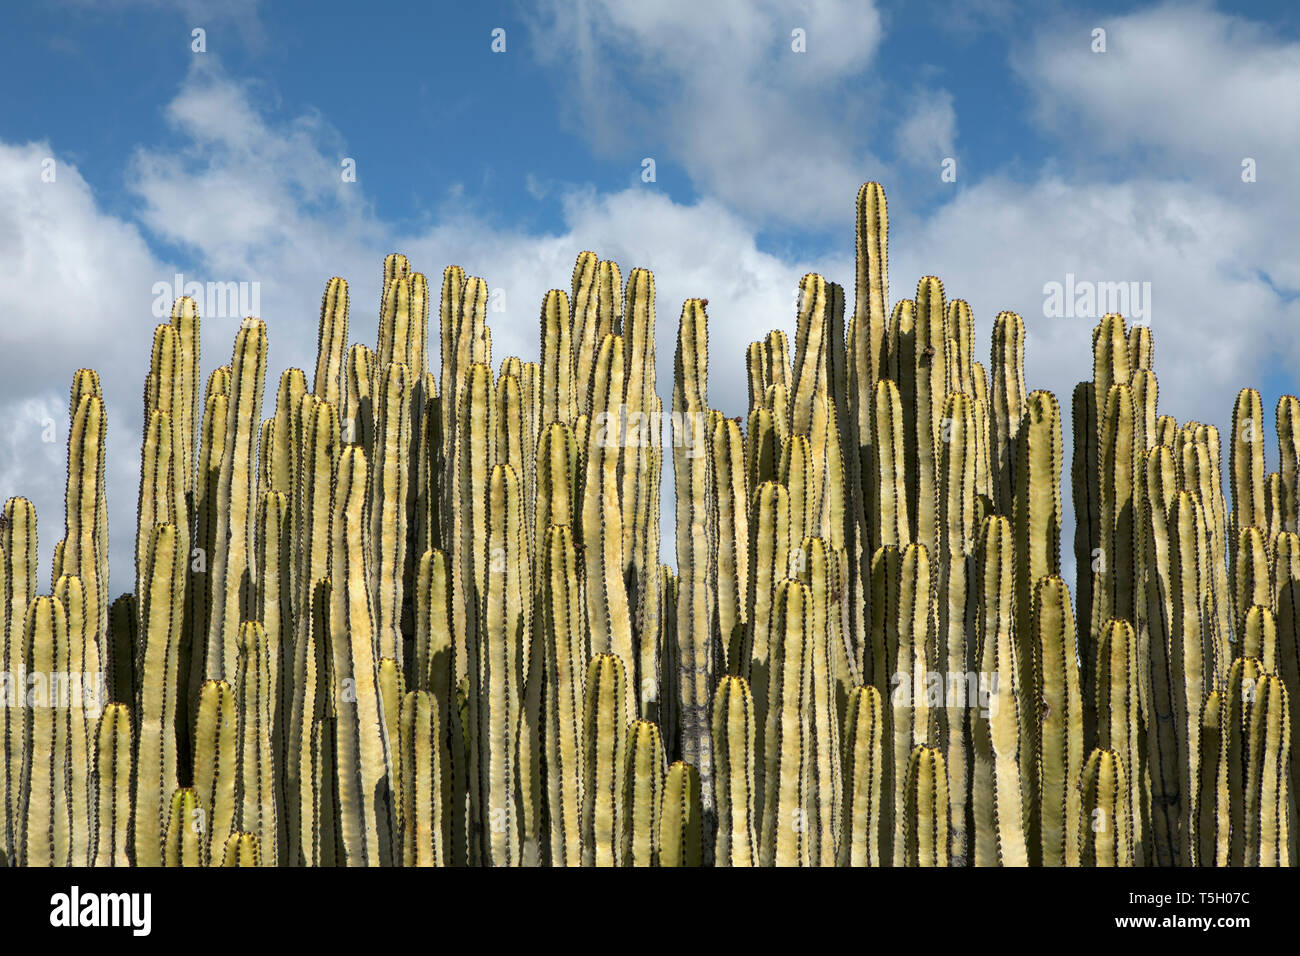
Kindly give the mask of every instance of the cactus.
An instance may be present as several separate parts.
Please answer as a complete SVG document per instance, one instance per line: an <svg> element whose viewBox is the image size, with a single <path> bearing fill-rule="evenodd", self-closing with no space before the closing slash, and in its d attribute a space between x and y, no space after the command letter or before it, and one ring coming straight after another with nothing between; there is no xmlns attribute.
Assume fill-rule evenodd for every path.
<svg viewBox="0 0 1300 956"><path fill-rule="evenodd" d="M792 335L772 329L746 345L747 408L710 407L707 299L682 304L665 449L655 366L655 275L581 252L568 288L544 293L534 360L492 356L487 280L447 267L433 333L428 279L398 252L385 257L375 338L351 345L348 282L329 278L322 297L314 368L280 372L271 417L261 420L270 336L261 318L239 322L230 363L210 371L201 402L198 306L183 296L148 337L131 591L108 600L106 408L98 373L81 368L71 380L63 533L42 571L32 502L11 497L0 516L0 652L8 678L0 711L0 852L23 865L718 865L1289 865L1296 859L1290 809L1300 778L1300 511L1300 398L1283 395L1274 414L1279 466L1266 470L1261 394L1247 387L1236 396L1226 457L1216 426L1160 415L1153 332L1109 313L1094 330L1092 375L1072 393L1075 583L1061 579L1063 434L1057 395L1025 384L1029 323L1012 311L995 315L988 366L973 360L978 316L934 276L921 277L914 298L889 301L885 191L869 182L857 194L855 301L847 317L842 286L812 271L800 279ZM673 471L675 568L659 563L665 456Z"/></svg>
<svg viewBox="0 0 1300 956"><path fill-rule="evenodd" d="M755 803L755 718L753 698L745 678L729 675L720 680L713 702L713 732L718 786L716 792L718 821L717 840L714 856L715 865L753 867L757 862Z"/></svg>

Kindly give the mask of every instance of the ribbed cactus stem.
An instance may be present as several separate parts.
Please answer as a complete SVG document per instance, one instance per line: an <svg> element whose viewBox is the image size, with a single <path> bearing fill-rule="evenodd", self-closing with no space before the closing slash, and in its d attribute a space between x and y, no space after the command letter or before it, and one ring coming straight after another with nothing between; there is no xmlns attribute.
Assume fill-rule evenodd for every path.
<svg viewBox="0 0 1300 956"><path fill-rule="evenodd" d="M1084 821L1080 851L1080 863L1084 866L1126 867L1132 865L1131 840L1131 821L1127 797L1127 783L1122 758L1112 750L1094 749L1088 759L1080 783Z"/></svg>
<svg viewBox="0 0 1300 956"><path fill-rule="evenodd" d="M412 690L402 698L400 715L401 779L400 783L403 863L407 866L446 866L443 814L446 803L442 763L445 746L436 699L426 691Z"/></svg>
<svg viewBox="0 0 1300 956"><path fill-rule="evenodd" d="M218 475L216 498L218 502L213 554L208 557L214 603L207 637L206 676L222 678L234 673L238 649L237 640L242 608L249 606L252 597L247 583L253 551L255 448L267 363L267 336L264 322L252 317L244 320L235 342L225 448Z"/></svg>
<svg viewBox="0 0 1300 956"><path fill-rule="evenodd" d="M369 584L369 552L365 540L367 463L363 449L350 445L340 455L334 491L333 536L330 563L333 586L329 617L334 685L327 688L337 715L337 750L339 785L339 821L348 866L374 866L390 860L392 849L388 800L392 798L386 758L389 742L377 684L374 604Z"/></svg>
<svg viewBox="0 0 1300 956"><path fill-rule="evenodd" d="M623 803L621 864L625 866L654 867L658 861L659 816L664 787L664 763L663 742L657 725L647 720L635 720L628 731Z"/></svg>
<svg viewBox="0 0 1300 956"><path fill-rule="evenodd" d="M659 827L659 865L663 867L697 867L702 865L703 817L701 780L697 769L689 763L679 761L672 764L668 769L664 785Z"/></svg>
<svg viewBox="0 0 1300 956"><path fill-rule="evenodd" d="M627 736L628 689L625 666L615 655L603 654L593 657L587 668L583 713L582 862L583 866L618 866L622 863L624 800Z"/></svg>
<svg viewBox="0 0 1300 956"><path fill-rule="evenodd" d="M948 866L948 779L942 751L923 745L917 745L909 759L905 789L904 837L905 861L907 866L930 867Z"/></svg>
<svg viewBox="0 0 1300 956"><path fill-rule="evenodd" d="M132 740L130 708L124 703L111 703L105 707L99 722L96 740L95 768L97 784L95 813L96 831L93 865L97 867L125 867L130 865L129 835L132 758Z"/></svg>
<svg viewBox="0 0 1300 956"><path fill-rule="evenodd" d="M179 549L179 536L173 524L156 525L148 552L145 592L141 601L142 643L135 764L135 799L133 809L134 861L137 866L160 866L168 801L177 784L178 769L175 728L179 682L178 664L186 554Z"/></svg>
<svg viewBox="0 0 1300 956"><path fill-rule="evenodd" d="M714 697L713 714L714 753L716 762L717 784L716 794L718 827L714 857L716 866L757 866L755 752L756 742L755 708L748 681L741 677L729 675L721 679Z"/></svg>
<svg viewBox="0 0 1300 956"><path fill-rule="evenodd" d="M164 843L164 867L197 867L207 865L202 853L206 848L201 824L203 812L199 805L197 794L192 788L179 788L172 795L169 806L169 811Z"/></svg>

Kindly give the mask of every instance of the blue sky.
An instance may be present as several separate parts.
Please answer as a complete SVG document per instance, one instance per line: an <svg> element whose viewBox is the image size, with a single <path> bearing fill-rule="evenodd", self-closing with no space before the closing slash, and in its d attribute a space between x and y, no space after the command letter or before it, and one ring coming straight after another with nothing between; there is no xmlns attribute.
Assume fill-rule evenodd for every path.
<svg viewBox="0 0 1300 956"><path fill-rule="evenodd" d="M507 353L535 357L537 309L547 288L565 286L580 249L657 272L660 394L668 394L677 313L687 295L710 298L712 403L743 415L744 343L792 323L796 281L815 270L853 290L853 196L861 181L881 180L890 199L890 300L910 296L920 275L934 273L975 308L978 355L987 356L992 316L1006 307L1026 316L1028 387L1052 389L1066 407L1074 382L1088 378L1091 319L1044 316L1043 284L1066 279L1150 282L1162 412L1226 426L1238 387L1261 387L1272 449L1272 410L1280 393L1295 390L1299 304L1300 13L1289 3L873 3L868 0L625 3L606 0L394 5L64 0L2 14L0 78L8 92L0 116L0 498L23 493L38 503L44 564L61 528L62 446L39 441L47 417L64 429L67 383L81 364L101 370L109 403L114 587L128 581L140 433L139 393L154 323L152 286L179 271L198 281L257 281L271 336L271 370L312 365L319 294L331 274L351 282L353 341L372 341L382 254L399 249L432 278L453 261L504 291L502 312L491 315L495 363ZM206 318L203 371L227 360L238 317ZM356 159L357 182L340 181L341 158ZM1092 29L1106 29L1107 52L1090 50ZM940 162L956 159L957 181L940 181ZM1241 182L1242 158L1256 160L1257 181ZM506 29L506 53L492 53L492 29ZM642 158L655 158L656 182L641 182ZM206 53L191 51L192 28L206 30ZM792 29L806 31L806 53L791 51ZM41 182L41 161L53 158L57 181Z"/></svg>

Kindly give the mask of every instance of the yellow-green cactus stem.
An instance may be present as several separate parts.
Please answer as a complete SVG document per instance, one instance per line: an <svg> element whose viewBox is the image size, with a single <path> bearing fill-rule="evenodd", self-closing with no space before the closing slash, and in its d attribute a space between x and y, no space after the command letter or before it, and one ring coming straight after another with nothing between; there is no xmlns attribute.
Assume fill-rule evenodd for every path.
<svg viewBox="0 0 1300 956"><path fill-rule="evenodd" d="M571 340L574 356L574 383L579 414L589 414L590 382L600 340L598 332L599 284L600 259L593 251L583 251L578 255L572 275L571 290Z"/></svg>
<svg viewBox="0 0 1300 956"><path fill-rule="evenodd" d="M1278 637L1277 651L1278 663L1277 674L1288 688L1300 688L1300 535L1285 530L1277 536L1273 549L1274 561L1273 565L1274 603ZM1290 777L1289 792L1293 795L1300 793L1300 714L1297 707L1291 707L1291 728Z"/></svg>
<svg viewBox="0 0 1300 956"><path fill-rule="evenodd" d="M171 797L165 835L163 865L169 867L198 867L207 865L203 857L205 846L201 824L203 814L196 791L191 788L178 788Z"/></svg>
<svg viewBox="0 0 1300 956"><path fill-rule="evenodd" d="M743 649L750 559L747 497L743 459L743 441L737 420L720 418L713 432L711 443L717 502L718 538L717 569L717 642L723 653L727 673L741 673L740 659Z"/></svg>
<svg viewBox="0 0 1300 956"><path fill-rule="evenodd" d="M143 594L146 584L145 579L148 547L155 525L165 523L176 524L184 518L176 512L172 482L176 472L171 451L173 432L168 415L160 410L155 410L150 417L143 442L141 476L138 504L138 521L136 537L136 594ZM182 532L182 547L188 534Z"/></svg>
<svg viewBox="0 0 1300 956"><path fill-rule="evenodd" d="M407 570L408 495L411 470L408 451L411 423L411 401L414 385L409 367L403 364L384 364L378 401L367 512L372 553L370 567L371 576L370 589L374 596L378 656L402 660L401 616ZM398 279L394 286L405 287L405 279Z"/></svg>
<svg viewBox="0 0 1300 956"><path fill-rule="evenodd" d="M580 725L583 718L583 652L581 646L581 610L577 572L577 559L569 527L555 524L546 530L541 568L541 624L545 666L543 711L550 857L553 866L578 866L582 857L582 734Z"/></svg>
<svg viewBox="0 0 1300 956"><path fill-rule="evenodd" d="M270 491L260 501L256 525L257 615L262 625L267 643L269 690L271 696L270 733L273 786L277 803L283 806L286 748L286 738L292 718L292 686L289 682L294 671L291 567L293 563L291 530L287 496L281 491ZM281 819L279 825L282 840L287 820ZM276 856L283 851L284 847L276 847Z"/></svg>
<svg viewBox="0 0 1300 956"><path fill-rule="evenodd" d="M1251 717L1262 672L1258 661L1251 658L1237 658L1232 664L1226 683L1224 705L1222 711L1220 772L1229 794L1226 852L1219 865L1244 866L1251 849L1248 839L1249 819L1259 808L1251 802L1248 786Z"/></svg>
<svg viewBox="0 0 1300 956"><path fill-rule="evenodd" d="M439 717L439 704L429 692L414 689L403 697L400 711L402 832L403 864L407 866L441 866L446 864L443 815L444 795L442 756L446 746Z"/></svg>
<svg viewBox="0 0 1300 956"><path fill-rule="evenodd" d="M1024 402L1022 419L1016 434L1012 509L1016 556L1016 630L1020 688L1032 689L1040 685L1035 673L1035 656L1031 626L1032 606L1035 585L1042 577L1059 573L1061 514L1060 480L1062 457L1062 442L1059 407L1052 392L1033 391ZM1027 848L1031 864L1039 863L1041 810L1038 775L1032 772L1024 775L1028 813L1026 824ZM1037 707L1031 699L1021 708L1022 768L1038 766Z"/></svg>
<svg viewBox="0 0 1300 956"><path fill-rule="evenodd" d="M778 582L789 576L789 553L792 545L789 494L785 485L768 480L758 488L753 497L749 545L752 555L747 593L749 605L746 615L746 644L740 656L743 661L742 676L746 676L754 689L756 723L761 728L766 718L768 674L775 606L774 599ZM761 748L762 732L760 728L758 740Z"/></svg>
<svg viewBox="0 0 1300 956"><path fill-rule="evenodd" d="M80 577L86 602L86 619L94 624L93 633L97 638L87 649L87 665L98 670L97 639L107 632L109 573L105 468L107 415L102 399L95 393L81 394L73 413L68 448L68 474L65 499L65 547L55 577L64 574Z"/></svg>
<svg viewBox="0 0 1300 956"><path fill-rule="evenodd" d="M830 288L822 275L810 273L803 276L800 282L798 301L797 332L790 411L791 432L800 435L811 435L814 397L818 389L829 387L827 362L831 345L828 312L830 308Z"/></svg>
<svg viewBox="0 0 1300 956"><path fill-rule="evenodd" d="M187 676L187 713L196 713L198 690L206 676L207 665L206 648L209 627L215 605L212 570L216 544L217 515L222 506L218 485L226 444L229 400L225 391L229 387L228 376L218 369L209 378L205 403L193 497L194 524L193 549L194 559L190 562L188 580L189 595L186 604L186 640L182 645L182 665Z"/></svg>
<svg viewBox="0 0 1300 956"><path fill-rule="evenodd" d="M1224 728L1223 699L1219 691L1213 690L1206 697L1200 714L1200 758L1199 791L1195 799L1196 811L1193 854L1189 864L1204 866L1227 866L1230 847L1231 794L1228 788L1227 771L1227 758L1223 733Z"/></svg>
<svg viewBox="0 0 1300 956"><path fill-rule="evenodd" d="M1169 506L1176 491L1176 470L1172 450L1162 444L1156 444L1143 460L1141 493L1137 497L1141 510L1135 520L1140 522L1144 572L1142 603L1144 607L1145 639L1139 631L1139 640L1146 656L1143 697L1146 702L1145 728L1148 778L1150 782L1150 859L1156 866L1173 866L1180 850L1178 836L1182 804L1189 798L1180 791L1178 728L1174 713L1174 697L1182 691L1173 685L1165 603L1170 580L1170 555L1168 532Z"/></svg>
<svg viewBox="0 0 1300 956"><path fill-rule="evenodd" d="M618 866L622 863L625 774L627 767L627 721L629 691L623 662L615 655L601 654L592 658L587 669L583 710L582 861L583 866Z"/></svg>
<svg viewBox="0 0 1300 956"><path fill-rule="evenodd" d="M236 799L239 761L238 720L235 692L227 681L207 680L201 686L196 720L194 784L204 816L202 820L206 848L203 852L209 860L221 852L227 838L234 829L238 807Z"/></svg>
<svg viewBox="0 0 1300 956"><path fill-rule="evenodd" d="M379 370L375 353L366 346L358 343L351 346L347 352L344 371L346 397L341 409L341 436L344 443L360 445L369 454L373 452L374 422L378 401L377 395Z"/></svg>
<svg viewBox="0 0 1300 956"><path fill-rule="evenodd" d="M267 359L267 338L265 324L257 318L244 319L237 336L232 363L232 389L228 406L227 437L217 483L217 500L224 505L218 508L213 552L209 557L209 569L212 579L213 608L207 637L206 676L221 677L234 672L237 650L237 635L242 609L252 603L246 582L253 542L255 450Z"/></svg>
<svg viewBox="0 0 1300 956"><path fill-rule="evenodd" d="M1264 422L1259 392L1252 388L1243 388L1239 393L1234 404L1232 441L1229 453L1234 527L1239 530L1251 526L1262 528L1267 525L1265 487L1266 477L1264 446Z"/></svg>
<svg viewBox="0 0 1300 956"><path fill-rule="evenodd" d="M812 643L812 599L808 587L800 581L787 579L777 584L776 621L772 634L768 690L768 705L764 763L765 773L759 848L761 866L810 866L811 850L808 785L811 729L809 699Z"/></svg>
<svg viewBox="0 0 1300 956"><path fill-rule="evenodd" d="M187 493L192 491L194 478L193 468L198 430L197 412L199 407L198 374L200 359L200 319L194 299L184 295L173 302L170 320L178 335L179 347L177 373L181 383L181 405L176 413L181 439L177 460L184 463L184 488Z"/></svg>
<svg viewBox="0 0 1300 956"><path fill-rule="evenodd" d="M40 596L28 605L24 627L24 649L26 681L23 714L24 759L18 793L21 834L18 838L18 865L34 867L65 866L71 864L72 836L73 821L69 789L70 712L67 706L58 706L58 691L53 675L67 674L69 645L67 615L58 597Z"/></svg>
<svg viewBox="0 0 1300 956"><path fill-rule="evenodd" d="M1287 761L1290 751L1290 733L1289 694L1281 679L1273 674L1261 674L1256 680L1248 730L1245 782L1246 787L1245 866L1290 866L1289 831L1289 779Z"/></svg>
<svg viewBox="0 0 1300 956"><path fill-rule="evenodd" d="M284 790L286 809L286 846L289 859L296 864L311 859L304 855L312 846L311 826L316 802L312 783L311 740L318 718L324 714L318 701L318 686L326 686L325 676L317 662L327 660L331 643L326 612L332 595L329 580L333 485L341 450L339 424L335 407L312 397L304 400L301 463L295 501L289 508L293 524L295 574L292 670L286 673L286 706L290 715L285 744Z"/></svg>
<svg viewBox="0 0 1300 956"><path fill-rule="evenodd" d="M130 865L129 836L132 758L132 739L130 709L125 703L110 703L103 710L97 730L95 758L95 778L97 782L95 814L95 843L93 865L97 867L125 867Z"/></svg>
<svg viewBox="0 0 1300 956"><path fill-rule="evenodd" d="M1098 716L1097 739L1099 749L1114 751L1123 763L1128 789L1123 796L1127 800L1131 831L1130 848L1135 865L1144 865L1145 856L1144 837L1141 825L1142 805L1138 784L1143 768L1144 749L1140 731L1140 663L1136 633L1129 621L1112 619L1103 625L1097 649L1096 680L1096 712Z"/></svg>
<svg viewBox="0 0 1300 956"><path fill-rule="evenodd" d="M947 382L950 393L959 392L970 396L974 395L974 362L973 355L974 321L970 304L961 298L948 301L944 329L947 346Z"/></svg>
<svg viewBox="0 0 1300 956"><path fill-rule="evenodd" d="M477 646L478 607L486 590L489 553L485 546L488 534L487 489L492 466L490 449L495 430L496 403L491 368L484 363L475 363L468 368L462 392L458 417L455 478L459 496L453 499L454 539L453 592L462 596L453 606L453 621L456 637L457 680L466 677L460 662L473 663L475 657L469 651Z"/></svg>
<svg viewBox="0 0 1300 956"><path fill-rule="evenodd" d="M1075 623L1067 582L1052 574L1039 579L1034 587L1029 638L1033 652L1036 706L1029 702L1035 714L1035 751L1038 755L1039 821L1040 860L1043 866L1078 866L1080 812L1078 781L1083 769L1084 730L1082 712L1082 696Z"/></svg>
<svg viewBox="0 0 1300 956"><path fill-rule="evenodd" d="M173 324L160 324L155 330L150 372L146 380L145 403L145 419L147 423L152 412L160 411L166 414L169 427L169 447L175 449L176 465L170 469L175 475L169 475L169 486L175 488L174 501L179 505L178 510L184 510L184 496L187 489L186 473L190 465L185 458L184 416L185 412L185 381L182 367L180 335Z"/></svg>
<svg viewBox="0 0 1300 956"><path fill-rule="evenodd" d="M809 588L811 623L811 646L809 650L808 698L810 735L808 779L809 805L808 832L812 841L811 856L814 865L835 866L840 828L840 805L843 787L839 733L841 719L837 659L843 656L842 645L837 656L832 635L832 620L838 617L839 608L831 603L836 567L823 539L810 536L804 539L801 549L804 565L800 578Z"/></svg>
<svg viewBox="0 0 1300 956"><path fill-rule="evenodd" d="M701 779L697 769L689 763L678 761L669 766L663 788L663 800L659 823L659 866L664 867L698 867L702 865L703 820Z"/></svg>
<svg viewBox="0 0 1300 956"><path fill-rule="evenodd" d="M621 865L649 868L658 864L659 815L664 785L664 764L663 743L657 724L638 718L628 729L623 802Z"/></svg>
<svg viewBox="0 0 1300 956"><path fill-rule="evenodd" d="M1249 608L1244 617L1241 640L1239 644L1242 656L1259 659L1265 671L1272 673L1277 672L1277 634L1276 619L1270 607L1257 604Z"/></svg>
<svg viewBox="0 0 1300 956"><path fill-rule="evenodd" d="M918 284L911 336L900 333L897 377L904 416L909 514L913 540L933 552L936 539L937 481L938 442L943 406L947 393L944 289L938 277L925 276Z"/></svg>
<svg viewBox="0 0 1300 956"><path fill-rule="evenodd" d="M918 745L910 756L906 776L903 844L905 848L905 865L919 867L947 867L949 862L948 849L949 834L948 819L948 778L942 752L929 746Z"/></svg>
<svg viewBox="0 0 1300 956"><path fill-rule="evenodd" d="M907 504L906 481L906 463L904 451L903 411L898 388L891 379L880 379L876 385L873 404L871 464L868 470L869 484L875 490L867 515L872 519L873 539L873 552L884 546L901 546L910 542L911 536Z"/></svg>
<svg viewBox="0 0 1300 956"><path fill-rule="evenodd" d="M979 592L976 622L977 657L981 679L988 681L987 703L972 715L973 770L974 866L1025 866L1029 862L1024 830L1025 814L1023 776L1027 772L1019 760L1022 751L1017 680L1019 675L1014 630L1014 548L1011 524L1005 517L993 515L984 520L976 553L976 570Z"/></svg>
<svg viewBox="0 0 1300 956"><path fill-rule="evenodd" d="M573 362L573 350L569 317L570 310L568 296L563 290L551 289L544 296L541 312L541 422L543 427L555 422L568 423L577 415Z"/></svg>
<svg viewBox="0 0 1300 956"><path fill-rule="evenodd" d="M317 359L311 392L319 399L337 407L341 404L343 381L343 366L347 347L349 312L349 298L348 285L345 279L335 276L327 282L322 298L318 334Z"/></svg>
<svg viewBox="0 0 1300 956"><path fill-rule="evenodd" d="M522 815L514 791L519 770L518 735L531 634L530 593L524 549L522 506L517 476L509 465L497 465L480 493L488 526L481 546L484 577L480 600L479 625L469 664L470 775L471 804L476 808L476 823L483 865L519 866Z"/></svg>
<svg viewBox="0 0 1300 956"><path fill-rule="evenodd" d="M1233 617L1234 633L1240 635L1244 633L1247 613L1252 606L1271 603L1271 567L1265 536L1260 527L1242 526L1239 530L1235 552L1234 573L1235 589L1233 604ZM1242 643L1239 639L1233 656L1243 656Z"/></svg>
<svg viewBox="0 0 1300 956"><path fill-rule="evenodd" d="M94 737L104 700L101 695L102 674L83 670L86 647L94 639L85 616L86 605L80 579L74 576L62 575L55 581L54 596L64 608L68 620L65 676L53 675L58 696L49 703L66 709L67 742L65 750L67 793L73 824L70 835L70 860L73 865L91 865L93 861L93 833L90 826L80 823L92 820L95 801L91 776L93 764Z"/></svg>
<svg viewBox="0 0 1300 956"><path fill-rule="evenodd" d="M29 499L16 497L5 502L0 530L0 635L3 639L3 669L10 676L3 707L0 707L0 760L3 764L3 789L0 793L3 802L3 849L7 860L17 860L17 839L21 829L17 819L17 804L21 793L20 784L25 745L23 730L25 716L21 712L25 687L19 686L18 675L22 674L25 664L25 643L24 630L28 607L35 596L38 572L38 546L35 508Z"/></svg>
<svg viewBox="0 0 1300 956"><path fill-rule="evenodd" d="M1179 859L1186 860L1191 856L1192 804L1200 763L1199 753L1200 703L1211 688L1212 672L1205 660L1201 599L1206 585L1204 566L1206 549L1204 516L1196 498L1186 491L1179 491L1172 501L1167 521L1170 579L1166 602L1170 633L1162 636L1169 648L1169 668L1178 753L1179 793L1188 795L1180 806L1182 821Z"/></svg>
<svg viewBox="0 0 1300 956"><path fill-rule="evenodd" d="M892 819L900 823L904 809L907 764L913 748L928 739L930 731L930 711L925 678L932 671L933 627L931 572L928 551L920 544L908 544L901 552L895 565L887 556L883 567L897 576L896 603L887 598L883 605L884 656L881 678L886 681L892 704L889 720L890 768L888 787L892 794ZM894 866L904 866L904 848L901 841L894 840L892 857Z"/></svg>
<svg viewBox="0 0 1300 956"><path fill-rule="evenodd" d="M968 864L970 747L970 718L967 698L951 699L953 681L965 689L966 675L974 671L972 641L974 603L970 577L976 527L976 427L971 400L967 394L952 392L945 403L939 447L939 502L937 537L937 658L946 676L945 699L935 711L935 739L946 741L947 769L953 784L948 787L950 852L953 865L964 866Z"/></svg>
<svg viewBox="0 0 1300 956"><path fill-rule="evenodd" d="M1112 618L1134 620L1134 536L1133 513L1134 443L1134 412L1132 394L1126 383L1115 383L1106 396L1102 414L1099 452L1101 555L1093 586L1091 635L1099 635L1107 620ZM1131 781L1133 776L1131 768L1125 765Z"/></svg>
<svg viewBox="0 0 1300 956"><path fill-rule="evenodd" d="M680 707L681 757L699 770L704 811L711 814L713 809L710 709L714 671L712 643L716 598L712 583L716 575L717 521L705 423L709 406L707 396L708 337L705 308L701 299L688 299L682 307L674 366L673 415L673 455L676 501L676 549L679 580L676 629Z"/></svg>
<svg viewBox="0 0 1300 956"><path fill-rule="evenodd" d="M844 744L844 780L843 819L844 831L840 844L840 866L881 866L881 815L884 778L884 719L881 693L875 686L866 685L854 688L848 703Z"/></svg>
<svg viewBox="0 0 1300 956"><path fill-rule="evenodd" d="M367 466L364 450L350 445L341 453L335 482L330 576L334 582L329 616L333 683L327 690L335 706L339 789L339 823L348 866L375 866L391 861L392 841L388 801L392 798L387 766L387 729L376 681L375 620L365 537Z"/></svg>
<svg viewBox="0 0 1300 956"><path fill-rule="evenodd" d="M627 314L621 332L625 349L623 403L628 418L619 463L620 497L622 512L624 572L631 581L629 599L635 606L633 632L637 644L645 643L640 625L646 605L647 577L657 572L658 553L646 550L651 486L656 479L649 473L658 463L651 457L657 453L660 438L654 425L661 419L652 416L657 411L656 376L654 275L649 270L638 268L629 273L625 293Z"/></svg>
<svg viewBox="0 0 1300 956"><path fill-rule="evenodd" d="M259 867L263 865L260 845L257 838L253 833L237 832L231 834L225 844L221 863L221 867Z"/></svg>
<svg viewBox="0 0 1300 956"><path fill-rule="evenodd" d="M1132 866L1130 809L1126 798L1127 786L1123 762L1120 756L1112 750L1094 749L1090 755L1080 781L1083 822L1080 858L1081 866L1118 867Z"/></svg>
<svg viewBox="0 0 1300 956"><path fill-rule="evenodd" d="M755 771L756 737L755 708L748 681L743 677L728 675L720 679L713 703L713 737L717 787L716 794L718 823L714 857L715 865L751 867L758 863Z"/></svg>
<svg viewBox="0 0 1300 956"><path fill-rule="evenodd" d="M237 787L238 803L237 828L257 835L269 865L276 865L279 834L272 739L273 722L276 705L272 682L271 653L266 632L259 621L241 624L239 635L239 650L235 678L235 691L239 702L237 736L240 743L239 767Z"/></svg>
<svg viewBox="0 0 1300 956"><path fill-rule="evenodd" d="M1282 499L1281 531L1300 532L1300 399L1292 395L1284 395L1279 398L1276 409L1275 422L1278 438Z"/></svg>
<svg viewBox="0 0 1300 956"><path fill-rule="evenodd" d="M135 799L133 807L134 861L136 866L156 866L161 864L167 802L177 783L176 723L179 681L178 660L182 621L180 596L184 589L185 554L178 546L179 536L173 524L156 525L149 547L145 590L141 603L142 639L135 763Z"/></svg>
<svg viewBox="0 0 1300 956"><path fill-rule="evenodd" d="M632 628L623 573L624 567L622 514L619 498L618 464L620 450L623 443L621 413L624 372L624 343L620 336L610 335L601 340L599 356L592 372L590 405L593 424L587 442L581 518L581 540L584 556L587 614L592 653L614 653L625 661L633 661Z"/></svg>

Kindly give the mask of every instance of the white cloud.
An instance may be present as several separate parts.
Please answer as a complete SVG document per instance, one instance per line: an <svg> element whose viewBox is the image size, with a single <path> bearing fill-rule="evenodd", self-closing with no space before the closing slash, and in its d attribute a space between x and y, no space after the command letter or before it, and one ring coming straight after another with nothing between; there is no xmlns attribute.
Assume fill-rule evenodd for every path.
<svg viewBox="0 0 1300 956"><path fill-rule="evenodd" d="M596 0L576 4L549 0L532 23L535 49L543 62L564 70L573 99L567 119L600 153L626 158L633 171L653 141L664 143L670 155L658 157L660 181L667 173L665 158L684 170L696 188L753 217L817 227L834 220L846 194L852 196L865 175L881 176L883 167L866 135L873 91L864 74L883 35L879 12L866 0L808 0L796 4L731 0L704 5L688 0L643 4ZM792 30L805 30L806 53L792 52ZM851 96L838 96L852 82Z"/></svg>
<svg viewBox="0 0 1300 956"><path fill-rule="evenodd" d="M956 119L951 92L943 89L923 89L913 96L912 108L895 133L896 151L909 164L936 169L943 158L955 156Z"/></svg>

